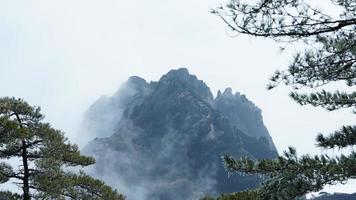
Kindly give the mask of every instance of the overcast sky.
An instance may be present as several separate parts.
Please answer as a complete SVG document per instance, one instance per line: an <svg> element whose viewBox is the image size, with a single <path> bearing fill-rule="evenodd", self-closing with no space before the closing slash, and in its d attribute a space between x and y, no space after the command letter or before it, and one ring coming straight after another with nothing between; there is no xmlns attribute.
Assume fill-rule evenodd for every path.
<svg viewBox="0 0 356 200"><path fill-rule="evenodd" d="M83 112L101 95L112 95L129 76L137 75L149 81L156 80L171 69L186 67L193 74L204 80L214 93L227 87L244 94L262 109L264 121L280 153L290 145L296 147L299 153L319 153L314 141L318 132L329 133L345 124L354 124L355 117L350 110L328 112L318 108L300 107L288 97L288 88L282 86L271 91L265 89L269 77L277 69L284 69L288 64L296 47L289 45L286 51L279 52L280 45L270 40L257 39L244 36L234 37L217 17L209 13L210 9L222 4L224 0L153 0L149 1L137 0L115 0L95 1L91 0L61 1L38 0L34 1L0 0L0 96L10 96L21 97L33 105L40 105L47 119L54 127L64 130L69 138L75 140ZM335 190L352 192L356 184L336 188Z"/></svg>

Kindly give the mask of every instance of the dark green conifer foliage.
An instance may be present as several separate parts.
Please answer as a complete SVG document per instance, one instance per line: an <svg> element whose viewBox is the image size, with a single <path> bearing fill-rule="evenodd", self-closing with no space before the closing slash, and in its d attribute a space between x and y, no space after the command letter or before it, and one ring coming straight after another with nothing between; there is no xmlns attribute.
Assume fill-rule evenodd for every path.
<svg viewBox="0 0 356 200"><path fill-rule="evenodd" d="M311 5L312 1L302 0L261 0L253 1L231 0L226 6L222 6L212 11L224 21L233 32L241 34L259 37L271 38L278 42L305 42L305 49L295 55L291 63L286 70L275 72L267 89L271 89L282 83L292 87L291 98L302 105L310 105L323 108L332 111L343 108L349 108L356 112L356 94L355 90L356 80L356 0L328 0L323 3L331 3L338 12L338 16L328 13ZM237 172L251 174L265 174L266 180L258 190L262 199L292 199L310 192L320 191L326 184L345 183L350 179L356 179L356 153L352 150L350 154L330 157L326 154L315 156L306 155L298 156L294 148L289 148L285 153L274 160L252 160L248 158L236 159L226 155L224 161L227 169L230 173ZM356 144L356 126L346 125L328 136L318 135L316 139L318 147L325 149L352 147ZM328 91L321 87L333 82L340 82L351 89L347 91ZM312 88L315 92L307 93L300 93L301 88Z"/></svg>
<svg viewBox="0 0 356 200"><path fill-rule="evenodd" d="M21 196L17 194L12 193L8 191L0 191L0 200L17 200L21 199Z"/></svg>
<svg viewBox="0 0 356 200"><path fill-rule="evenodd" d="M239 192L231 194L226 194L228 195L223 194L219 197L218 198L206 197L200 200L261 200L260 194L258 190L249 190L247 191Z"/></svg>
<svg viewBox="0 0 356 200"><path fill-rule="evenodd" d="M0 99L0 184L5 183L12 179L16 180L16 184L22 188L22 194L13 194L7 191L0 192L0 199L21 199L25 200L36 199L73 199L120 200L125 198L113 190L102 182L87 175L82 171L76 174L75 170L69 170L69 167L79 166L83 167L96 163L92 157L81 156L77 146L70 143L61 131L53 128L47 123L42 122L43 118L39 107L33 107L21 99L5 97ZM12 158L16 158L20 161L18 166L12 166L5 161Z"/></svg>

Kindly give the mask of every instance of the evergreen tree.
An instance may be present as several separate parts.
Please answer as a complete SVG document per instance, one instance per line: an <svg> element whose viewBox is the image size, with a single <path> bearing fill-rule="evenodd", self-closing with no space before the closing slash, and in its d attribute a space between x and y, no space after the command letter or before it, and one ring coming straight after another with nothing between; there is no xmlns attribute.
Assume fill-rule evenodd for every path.
<svg viewBox="0 0 356 200"><path fill-rule="evenodd" d="M74 169L69 167L93 165L95 161L92 157L81 156L77 146L70 143L61 131L53 128L47 123L42 122L43 118L39 107L33 107L21 99L5 97L0 99L0 159L4 161L0 163L0 184L8 182L11 178L17 180L16 184L22 188L22 195L14 194L4 191L0 192L0 199L21 199L25 200L36 199L71 199L120 200L125 199L122 195L113 190L102 182L87 175L82 171L76 173ZM20 162L18 166L8 165L7 159L18 158Z"/></svg>
<svg viewBox="0 0 356 200"><path fill-rule="evenodd" d="M338 14L332 13L327 13L304 0L266 0L252 1L230 0L228 4L211 11L224 21L232 31L241 34L259 37L271 38L278 42L305 42L306 49L295 55L287 70L275 72L267 88L272 89L282 83L293 88L290 94L291 98L302 105L319 106L331 111L343 108L352 108L356 114L356 92L328 91L319 88L333 82L345 83L345 87L352 89L356 86L356 0L331 0L322 2L332 4ZM349 155L331 156L324 154L314 157L307 155L297 156L295 148L290 148L275 160L262 160L258 161L247 158L236 159L227 155L223 157L227 170L231 173L236 172L250 174L265 174L266 180L258 190L262 199L292 199L310 192L320 191L326 184L346 183L348 179L356 179L356 153L352 150ZM346 125L328 136L318 135L316 139L318 147L325 149L352 147L356 144L356 126ZM308 93L301 93L297 91L304 87L314 88L314 92Z"/></svg>
<svg viewBox="0 0 356 200"><path fill-rule="evenodd" d="M0 200L17 200L21 199L21 196L17 194L12 193L8 191L0 191Z"/></svg>
<svg viewBox="0 0 356 200"><path fill-rule="evenodd" d="M205 197L200 200L261 200L260 196L261 196L258 190L249 190L247 191L239 192L227 195L223 194L219 197L218 198L206 197Z"/></svg>

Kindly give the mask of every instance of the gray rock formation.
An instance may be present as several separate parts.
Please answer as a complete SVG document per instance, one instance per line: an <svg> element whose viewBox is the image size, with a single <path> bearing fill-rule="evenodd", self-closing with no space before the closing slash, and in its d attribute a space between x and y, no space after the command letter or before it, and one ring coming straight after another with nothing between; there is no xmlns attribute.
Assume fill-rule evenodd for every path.
<svg viewBox="0 0 356 200"><path fill-rule="evenodd" d="M260 181L259 176L242 176L236 175L228 178L221 160L221 156L226 153L238 157L246 155L257 159L262 158L272 158L277 156L276 149L268 132L262 121L261 111L243 95L232 93L231 89L226 89L222 95L220 91L215 99L207 85L195 76L190 74L186 68L171 70L158 81L149 83L138 77L132 77L110 98L104 97L100 99L90 107L85 116L82 130L91 133L91 137L97 137L87 145L84 152L95 157L97 161L96 165L90 171L93 175L103 179L123 193L130 199L166 200L175 199L198 199L205 195L214 195L256 187Z"/></svg>

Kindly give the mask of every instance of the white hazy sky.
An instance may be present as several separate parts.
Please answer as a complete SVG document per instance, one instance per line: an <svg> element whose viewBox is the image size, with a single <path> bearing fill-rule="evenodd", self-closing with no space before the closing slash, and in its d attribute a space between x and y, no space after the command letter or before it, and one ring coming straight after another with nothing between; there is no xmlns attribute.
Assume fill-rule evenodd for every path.
<svg viewBox="0 0 356 200"><path fill-rule="evenodd" d="M314 141L319 132L329 133L345 124L353 124L356 118L349 110L330 112L317 108L299 106L288 97L288 88L282 86L271 91L265 89L269 77L277 69L284 69L289 62L296 47L290 44L285 52L279 52L279 45L270 40L251 38L245 36L231 37L221 20L209 13L210 9L222 4L224 0L153 0L149 1L137 0L107 0L103 1L85 0L68 1L30 0L23 1L13 0L0 0L0 96L13 96L23 98L31 104L41 106L47 120L57 128L64 130L69 138L75 140L83 112L100 96L113 94L129 76L138 75L149 81L155 80L173 68L185 67L199 78L205 81L215 94L217 90L229 87L244 94L262 109L264 121L280 153L290 145L296 147L299 153L319 153ZM327 191L340 191L355 192L356 183L330 188Z"/></svg>

